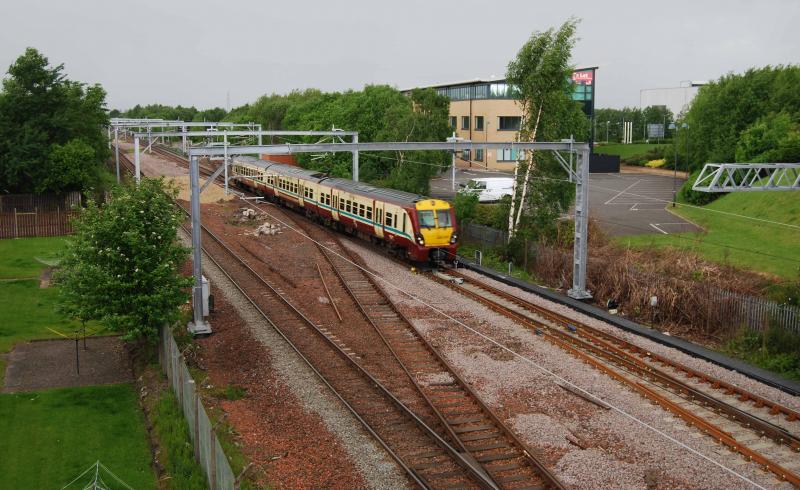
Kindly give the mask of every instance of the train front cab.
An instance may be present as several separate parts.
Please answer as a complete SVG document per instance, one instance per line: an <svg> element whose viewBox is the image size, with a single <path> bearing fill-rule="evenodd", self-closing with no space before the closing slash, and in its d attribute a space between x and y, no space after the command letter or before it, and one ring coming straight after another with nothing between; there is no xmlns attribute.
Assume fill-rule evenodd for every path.
<svg viewBox="0 0 800 490"><path fill-rule="evenodd" d="M411 254L412 260L438 263L454 260L457 249L457 240L454 210L450 204L446 201L435 199L425 199L415 203L416 224L415 249Z"/></svg>

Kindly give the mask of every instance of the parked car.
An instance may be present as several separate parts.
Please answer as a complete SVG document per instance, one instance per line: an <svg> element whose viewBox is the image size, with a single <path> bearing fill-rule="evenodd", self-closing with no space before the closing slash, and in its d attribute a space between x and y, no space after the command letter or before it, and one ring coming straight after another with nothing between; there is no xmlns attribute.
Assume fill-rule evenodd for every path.
<svg viewBox="0 0 800 490"><path fill-rule="evenodd" d="M480 178L472 179L465 184L460 184L462 192L473 192L478 194L479 198L479 202L485 203L498 201L504 196L511 195L513 188L513 179L504 177L493 177L491 178Z"/></svg>

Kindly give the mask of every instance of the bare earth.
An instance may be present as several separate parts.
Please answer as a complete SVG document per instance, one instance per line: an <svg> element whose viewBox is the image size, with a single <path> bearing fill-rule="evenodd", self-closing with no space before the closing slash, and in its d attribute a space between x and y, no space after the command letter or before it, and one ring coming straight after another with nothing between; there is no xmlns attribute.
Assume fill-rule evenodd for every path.
<svg viewBox="0 0 800 490"><path fill-rule="evenodd" d="M75 341L66 339L35 341L17 344L8 356L8 365L6 370L4 392L15 392L54 388L109 384L132 381L132 373L128 353L119 337L91 337L86 339L86 350L81 339L78 344L78 354L80 374L77 374Z"/></svg>

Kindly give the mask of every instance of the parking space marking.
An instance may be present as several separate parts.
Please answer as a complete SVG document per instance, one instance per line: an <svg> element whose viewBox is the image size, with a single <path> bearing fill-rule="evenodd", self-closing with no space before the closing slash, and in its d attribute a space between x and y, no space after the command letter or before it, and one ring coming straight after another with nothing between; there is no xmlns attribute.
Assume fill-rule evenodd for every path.
<svg viewBox="0 0 800 490"><path fill-rule="evenodd" d="M638 180L634 182L630 185L624 189L620 191L615 195L604 203L604 205L608 205L612 203L616 198L625 193L641 181L641 179L638 179Z"/></svg>
<svg viewBox="0 0 800 490"><path fill-rule="evenodd" d="M664 234L668 235L669 233L665 231L658 226L659 224L652 223L648 224L655 229L663 234Z"/></svg>

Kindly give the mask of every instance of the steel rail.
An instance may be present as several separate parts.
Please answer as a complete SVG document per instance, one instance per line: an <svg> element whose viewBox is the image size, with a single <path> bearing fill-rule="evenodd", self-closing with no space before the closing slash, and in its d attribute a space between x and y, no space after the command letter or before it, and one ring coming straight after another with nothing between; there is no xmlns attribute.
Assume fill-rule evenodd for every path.
<svg viewBox="0 0 800 490"><path fill-rule="evenodd" d="M636 365L624 358L576 335L571 335L543 323L537 322L529 317L492 300L485 296L433 275L433 280L449 287L487 306L491 309L523 325L533 329L550 342L573 354L614 379L630 387L643 396L657 403L667 410L677 415L689 424L696 426L713 438L751 461L755 461L781 479L800 487L800 476L739 442L730 434L669 399L652 388L623 375L615 369L610 367L607 363L617 364L621 370ZM494 294L494 290L498 291L497 295L505 299L510 294L469 277L460 275L463 279L468 280ZM652 379L646 369L634 369L635 374ZM569 322L573 329L576 322Z"/></svg>
<svg viewBox="0 0 800 490"><path fill-rule="evenodd" d="M390 392L383 384L359 365L338 345L298 310L206 227L203 227L203 231L239 265L250 272L252 278L267 288L273 294L274 298L295 314L306 326L311 328L342 360L368 381L368 385L374 387L407 418L415 424L452 462L463 471L463 478L482 488L492 489L496 488L491 481L486 481L470 460L465 458L444 440L430 427ZM355 406L346 400L344 395L333 386L334 382L326 377L277 324L267 315L250 294L234 279L229 271L204 247L203 252L243 295L248 301L311 369L319 378L390 455L418 486L425 488L437 488L431 481L440 478L436 473L426 475L406 462L377 431L359 412ZM133 163L122 153L120 162L124 160L129 171L133 172ZM459 475L451 475L441 479L458 480ZM431 464L424 469L430 469L445 464L441 462L435 466ZM183 231L189 235L186 225L181 225ZM188 211L181 206L180 207L188 216Z"/></svg>
<svg viewBox="0 0 800 490"><path fill-rule="evenodd" d="M455 426L468 424L469 422L453 423L458 417L448 420L431 397L435 395L443 396L437 393L428 394L411 371L407 360L403 360L398 350L400 346L394 346L379 324L388 318L378 319L369 310L364 302L364 298L355 291L347 277L347 272L357 274L359 278L369 284L373 293L397 316L398 321L415 342L420 344L440 366L442 371L450 375L465 394L465 399L471 399L479 408L480 413L494 424L511 444L507 448L517 447L518 454L509 460L521 458L528 463L535 474L542 479L547 488L564 489L563 483L534 455L534 451L520 440L481 399L478 395L444 358L440 352L414 329L410 320L398 310L385 291L374 280L370 275L362 271L363 264L356 265L357 260L331 231L320 227L316 229L331 239L341 257L326 249L318 240L313 240L316 246L329 264L345 290L354 302L363 316L382 340L418 391L441 422L451 440L472 457L500 485L513 482L515 486L523 483L520 475L508 476L492 475L493 468L481 462L481 457L478 453L501 448L492 448L481 450L471 449L462 438L468 434L458 432ZM297 225L310 236L309 227L317 225L305 222ZM495 457L494 461L501 461L500 455L483 455L483 458ZM449 398L456 398L455 393ZM349 269L343 271L343 266Z"/></svg>
<svg viewBox="0 0 800 490"><path fill-rule="evenodd" d="M602 343L622 356L622 351L627 351L638 356L641 367L654 368L640 360L643 358L667 366L683 374L689 379L693 378L716 389L738 397L740 401L750 402L757 408L767 407L772 415L783 414L788 422L800 421L800 412L721 380L661 355L653 353L648 350L614 335L592 327L561 314L511 294L500 289L451 269L447 273L458 277L507 300L532 313L565 328L580 327L577 331L579 335L588 337L594 341ZM800 451L800 438L794 437L791 442L794 448ZM782 430L769 422L761 420L765 423ZM787 439L784 434L777 437Z"/></svg>

